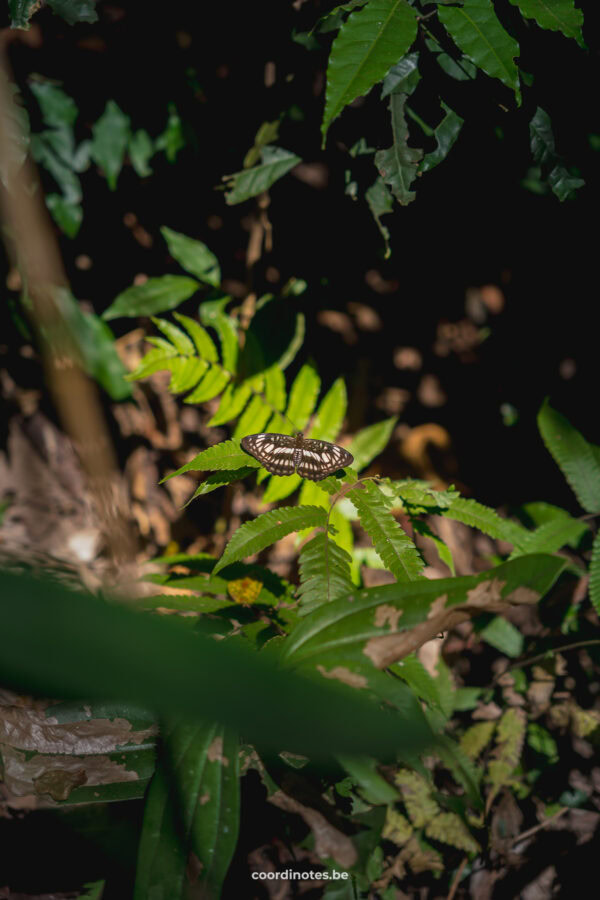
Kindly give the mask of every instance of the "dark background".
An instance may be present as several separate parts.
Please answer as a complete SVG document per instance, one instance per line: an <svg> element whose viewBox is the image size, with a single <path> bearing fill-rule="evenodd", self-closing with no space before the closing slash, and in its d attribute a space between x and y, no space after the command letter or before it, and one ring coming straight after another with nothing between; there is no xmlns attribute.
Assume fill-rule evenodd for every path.
<svg viewBox="0 0 600 900"><path fill-rule="evenodd" d="M326 385L342 373L351 392L351 430L385 415L373 403L384 386L396 386L412 392L400 420L411 426L436 421L450 433L460 484L483 503L512 505L538 498L571 505L571 498L537 433L534 417L545 395L593 441L600 442L595 399L596 332L593 323L596 277L598 153L590 147L589 135L600 133L595 91L598 84L597 13L595 4L585 3L587 52L559 34L525 25L509 2L496 4L499 15L522 43L521 68L536 75L519 110L507 88L480 75L475 83L456 82L445 76L422 54L423 81L410 104L430 123L440 119L436 98L423 83L435 75L438 93L467 120L449 159L418 181L416 202L384 218L391 232L392 258L384 260L382 239L364 202L344 196L344 171L351 161L345 150L363 135L376 148L390 145L386 105L376 89L333 123L324 153L320 148L324 72L331 36L321 36L322 50L310 51L290 39L291 31L306 31L330 4L306 3L296 10L288 3L216 4L202 6L177 1L168 5L131 2L123 5L99 3L99 23L70 27L46 8L36 15L30 33L13 33L9 56L32 117L33 130L42 129L38 109L26 86L32 72L60 81L81 109L76 130L85 139L110 98L154 137L165 127L168 102L174 102L186 127L188 145L170 165L161 153L151 163L155 174L142 180L126 165L114 194L94 167L82 176L84 221L77 239L60 238L75 295L101 312L138 272L154 275L177 270L157 230L164 224L205 241L220 258L226 281L245 283L246 220L254 202L228 208L219 187L223 175L238 170L261 122L283 117L278 144L301 155L306 164L318 164L323 184L313 188L292 174L273 186L269 214L274 230L274 248L255 268L254 287L260 292L280 287L291 275L307 280L309 289L296 302L309 318L304 353L314 355ZM551 115L558 151L587 181L574 202L532 194L520 185L531 163L528 124L538 104ZM439 323L464 320L466 289L488 284L499 285L507 298L503 312L487 319L490 335L471 354L439 356L433 350ZM322 309L345 311L348 302L364 303L377 312L383 326L350 345L317 318ZM422 373L435 373L448 401L431 409L415 398ZM420 372L399 371L392 361L397 346L417 347L424 360ZM352 163L361 189L370 186L376 174L370 156ZM130 212L153 239L152 247L141 246L123 220ZM507 428L499 409L504 402L516 407L519 422ZM275 62L276 83L265 88L264 73L266 61ZM82 272L73 263L80 253L92 258L92 268ZM417 126L410 122L412 141L428 148ZM112 323L119 334L132 327L130 319ZM560 376L564 359L572 360L567 377ZM385 292L372 289L374 271Z"/></svg>

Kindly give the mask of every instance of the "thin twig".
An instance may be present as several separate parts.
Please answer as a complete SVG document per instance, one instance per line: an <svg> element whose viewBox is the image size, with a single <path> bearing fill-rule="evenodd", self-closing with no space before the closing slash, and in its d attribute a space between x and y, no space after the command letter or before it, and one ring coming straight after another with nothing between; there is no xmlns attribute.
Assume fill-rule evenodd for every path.
<svg viewBox="0 0 600 900"><path fill-rule="evenodd" d="M468 857L464 857L455 875L449 892L447 896L446 900L453 900L456 893L462 877L463 872L466 866L468 861Z"/></svg>
<svg viewBox="0 0 600 900"><path fill-rule="evenodd" d="M510 843L510 846L525 840L532 836L539 831L547 827L551 822L555 821L571 808L569 807L563 807L558 811L544 821L513 838Z"/></svg>
<svg viewBox="0 0 600 900"><path fill-rule="evenodd" d="M589 640L581 641L550 649L542 653L524 660L515 662L502 672L497 674L491 682L491 686L495 685L499 678L511 670L526 667L542 661L553 655L588 646L600 645L600 639L591 639Z"/></svg>

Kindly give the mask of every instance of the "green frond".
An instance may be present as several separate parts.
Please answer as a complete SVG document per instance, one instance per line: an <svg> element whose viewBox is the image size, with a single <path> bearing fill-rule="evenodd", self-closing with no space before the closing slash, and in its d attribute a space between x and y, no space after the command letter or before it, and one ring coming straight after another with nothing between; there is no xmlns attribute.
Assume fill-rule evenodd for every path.
<svg viewBox="0 0 600 900"><path fill-rule="evenodd" d="M369 463L379 455L388 444L397 421L397 417L393 417L361 429L354 438L348 448L354 457L353 468L358 472L362 471Z"/></svg>
<svg viewBox="0 0 600 900"><path fill-rule="evenodd" d="M343 379L339 378L333 384L319 405L313 424L308 436L312 438L330 441L335 441L343 423L347 410L347 396L346 387Z"/></svg>
<svg viewBox="0 0 600 900"><path fill-rule="evenodd" d="M238 417L244 409L251 395L251 388L247 381L237 385L232 383L228 384L223 393L220 402L219 407L217 411L208 422L208 426L215 426L224 424Z"/></svg>
<svg viewBox="0 0 600 900"><path fill-rule="evenodd" d="M590 529L588 524L572 517L566 513L562 516L558 516L552 520L544 523L528 534L520 542L518 549L514 550L509 558L513 558L530 553L554 553L567 544L577 543L585 531Z"/></svg>
<svg viewBox="0 0 600 900"><path fill-rule="evenodd" d="M452 504L449 509L444 510L442 514L451 519L456 520L475 528L495 539L503 540L512 544L516 548L520 547L521 543L527 536L529 532L519 524L503 518L494 510L470 499L458 498Z"/></svg>
<svg viewBox="0 0 600 900"><path fill-rule="evenodd" d="M227 385L231 377L229 372L217 366L212 366L195 390L185 398L185 403L198 403L205 402L219 395Z"/></svg>
<svg viewBox="0 0 600 900"><path fill-rule="evenodd" d="M302 366L290 388L287 411L287 415L300 431L304 430L314 410L320 389L321 380L313 363L307 363Z"/></svg>
<svg viewBox="0 0 600 900"><path fill-rule="evenodd" d="M304 545L299 557L300 585L298 592L302 609L301 614L306 615L319 606L344 596L350 596L354 589L350 573L351 557L324 532L320 532Z"/></svg>
<svg viewBox="0 0 600 900"><path fill-rule="evenodd" d="M310 526L318 526L325 527L326 514L322 508L315 507L296 506L298 507L285 507L267 512L244 524L235 532L228 543L222 556L215 567L214 573L232 563L259 552L288 534Z"/></svg>
<svg viewBox="0 0 600 900"><path fill-rule="evenodd" d="M600 531L598 531L594 539L591 560L589 570L589 575L590 579L589 586L590 599L593 606L597 613L600 614Z"/></svg>
<svg viewBox="0 0 600 900"><path fill-rule="evenodd" d="M194 347L193 343L187 335L170 321L156 317L152 317L152 321L156 327L160 330L182 356L191 356L194 352Z"/></svg>
<svg viewBox="0 0 600 900"><path fill-rule="evenodd" d="M377 486L372 482L367 481L360 484L350 493L350 499L357 510L362 526L372 539L374 547L385 564L399 582L412 581L420 577L424 564L414 544L397 522L388 508L385 497Z"/></svg>
<svg viewBox="0 0 600 900"><path fill-rule="evenodd" d="M600 513L600 462L598 449L588 442L579 431L575 429L567 419L551 407L546 399L538 415L538 427L547 448L560 468L582 507L589 513Z"/></svg>
<svg viewBox="0 0 600 900"><path fill-rule="evenodd" d="M204 327L197 321L188 316L175 312L174 316L186 330L190 336L195 346L199 356L211 362L218 362L218 354L217 349L212 339Z"/></svg>
<svg viewBox="0 0 600 900"><path fill-rule="evenodd" d="M238 422L234 430L233 437L236 441L249 434L258 433L263 431L271 415L271 410L266 405L260 396L254 395Z"/></svg>
<svg viewBox="0 0 600 900"><path fill-rule="evenodd" d="M259 467L259 463L243 451L235 440L228 440L214 445L203 451L186 464L164 478L161 483L188 471L233 470L249 467L254 469Z"/></svg>

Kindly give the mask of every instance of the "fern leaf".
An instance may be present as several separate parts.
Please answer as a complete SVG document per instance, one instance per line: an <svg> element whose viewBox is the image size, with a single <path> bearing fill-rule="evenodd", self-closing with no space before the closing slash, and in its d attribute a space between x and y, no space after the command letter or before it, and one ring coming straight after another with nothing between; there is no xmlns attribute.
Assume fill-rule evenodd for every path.
<svg viewBox="0 0 600 900"><path fill-rule="evenodd" d="M456 520L475 528L495 539L507 541L516 547L520 547L521 543L527 536L529 532L524 528L516 523L500 517L496 511L471 499L459 498L452 503L449 509L443 510L442 514L451 519Z"/></svg>
<svg viewBox="0 0 600 900"><path fill-rule="evenodd" d="M221 312L208 315L204 324L209 324L216 330L221 343L222 361L224 368L233 374L237 371L237 363L239 351L239 341L236 327L232 319L226 313Z"/></svg>
<svg viewBox="0 0 600 900"><path fill-rule="evenodd" d="M551 407L546 399L538 415L538 427L547 448L562 471L583 509L591 513L600 512L600 467L597 449L587 441L579 431L575 429L567 419Z"/></svg>
<svg viewBox="0 0 600 900"><path fill-rule="evenodd" d="M433 820L428 823L425 829L425 833L428 837L473 854L479 852L481 848L471 835L463 821L455 812L441 812Z"/></svg>
<svg viewBox="0 0 600 900"><path fill-rule="evenodd" d="M374 459L378 456L387 445L397 421L397 417L393 417L362 429L354 438L348 448L354 457L353 467L358 473L362 470Z"/></svg>
<svg viewBox="0 0 600 900"><path fill-rule="evenodd" d="M211 337L202 325L194 319L174 311L173 315L185 328L192 339L197 351L198 355L210 362L218 362L218 354L217 349Z"/></svg>
<svg viewBox="0 0 600 900"><path fill-rule="evenodd" d="M246 467L258 468L260 464L242 450L234 440L228 440L214 445L201 452L193 459L165 477L161 483L165 482L171 478L189 471L234 470Z"/></svg>
<svg viewBox="0 0 600 900"><path fill-rule="evenodd" d="M345 417L347 409L347 393L343 379L339 378L333 384L321 402L317 411L313 425L309 433L310 438L332 441L337 437Z"/></svg>
<svg viewBox="0 0 600 900"><path fill-rule="evenodd" d="M302 366L290 388L287 415L300 431L304 430L315 407L320 389L320 379L315 368L310 362Z"/></svg>
<svg viewBox="0 0 600 900"><path fill-rule="evenodd" d="M511 554L510 559L523 555L533 553L554 553L567 544L576 543L589 526L585 523L566 514L544 523L526 535L520 543L518 548Z"/></svg>
<svg viewBox="0 0 600 900"><path fill-rule="evenodd" d="M170 366L172 374L169 386L169 390L174 393L180 393L188 390L197 385L208 369L209 364L204 360L197 357L178 357Z"/></svg>
<svg viewBox="0 0 600 900"><path fill-rule="evenodd" d="M250 386L246 381L241 384L237 385L230 383L222 394L219 407L217 411L208 422L208 426L215 426L227 423L241 414L249 399L251 394L251 390Z"/></svg>
<svg viewBox="0 0 600 900"><path fill-rule="evenodd" d="M296 472L288 476L280 476L272 475L269 483L263 495L262 502L266 504L279 501L289 496L294 493L302 482L302 479Z"/></svg>
<svg viewBox="0 0 600 900"><path fill-rule="evenodd" d="M264 392L265 398L270 406L279 411L283 411L286 400L286 396L285 377L282 370L277 366L273 366L265 372L265 385Z"/></svg>
<svg viewBox="0 0 600 900"><path fill-rule="evenodd" d="M389 486L404 505L415 507L421 507L427 510L436 509L448 509L459 496L458 492L453 490L437 491L424 481L410 479L397 482L389 482Z"/></svg>
<svg viewBox="0 0 600 900"><path fill-rule="evenodd" d="M326 517L324 510L318 507L298 507L285 507L267 512L244 524L235 532L228 543L222 556L213 570L214 574L226 566L260 551L288 534L310 526L320 526L325 527Z"/></svg>
<svg viewBox="0 0 600 900"><path fill-rule="evenodd" d="M152 317L152 321L155 325L166 337L173 345L181 356L190 356L194 354L194 345L188 336L180 329L172 323L167 320L156 317Z"/></svg>
<svg viewBox="0 0 600 900"><path fill-rule="evenodd" d="M231 376L229 372L217 366L213 366L193 392L185 398L185 403L198 403L205 402L215 397L221 393L229 381Z"/></svg>
<svg viewBox="0 0 600 900"><path fill-rule="evenodd" d="M358 512L361 523L371 538L377 552L386 566L394 575L399 582L412 581L420 577L424 564L414 544L395 520L388 508L383 494L373 482L364 482L351 492L351 499Z"/></svg>
<svg viewBox="0 0 600 900"><path fill-rule="evenodd" d="M160 347L155 347L144 356L135 370L126 376L126 380L130 381L143 379L159 371L170 369L176 356L176 351L172 347L170 352Z"/></svg>
<svg viewBox="0 0 600 900"><path fill-rule="evenodd" d="M589 585L590 600L596 612L600 615L600 529L594 539L591 559L589 571L590 580Z"/></svg>
<svg viewBox="0 0 600 900"><path fill-rule="evenodd" d="M243 414L239 420L233 434L233 438L237 440L249 434L262 432L271 414L271 410L267 407L262 399L258 396L254 396L246 408Z"/></svg>
<svg viewBox="0 0 600 900"><path fill-rule="evenodd" d="M197 488L194 493L184 505L186 506L199 496L201 496L218 489L235 481L241 480L254 472L255 468L251 466L246 466L233 470L226 470L218 471L207 477Z"/></svg>
<svg viewBox="0 0 600 900"><path fill-rule="evenodd" d="M305 544L300 554L299 564L301 584L298 593L302 609L301 614L306 615L319 606L338 598L351 595L354 588L351 578L351 557L324 532L320 532Z"/></svg>

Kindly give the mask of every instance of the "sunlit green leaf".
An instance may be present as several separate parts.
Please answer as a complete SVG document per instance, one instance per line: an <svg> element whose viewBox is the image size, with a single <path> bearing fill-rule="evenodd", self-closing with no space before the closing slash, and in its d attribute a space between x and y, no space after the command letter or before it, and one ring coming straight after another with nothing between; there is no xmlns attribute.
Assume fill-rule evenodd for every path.
<svg viewBox="0 0 600 900"><path fill-rule="evenodd" d="M203 242L186 236L163 225L161 232L167 243L170 253L180 264L183 268L204 283L218 287L221 279L220 267L216 257Z"/></svg>
<svg viewBox="0 0 600 900"><path fill-rule="evenodd" d="M382 80L390 68L401 59L411 46L417 34L417 23L414 9L404 0L372 0L366 6L353 12L342 26L331 50L327 74L327 94L322 126L322 132L324 141L331 123L350 102L368 92L374 84Z"/></svg>
<svg viewBox="0 0 600 900"><path fill-rule="evenodd" d="M123 317L149 316L175 308L195 293L199 286L197 281L186 276L166 275L149 279L141 285L134 285L121 292L104 312L102 317L107 320Z"/></svg>
<svg viewBox="0 0 600 900"><path fill-rule="evenodd" d="M91 146L91 157L103 171L111 190L115 190L118 176L122 168L125 154L130 138L130 117L124 114L114 100L109 100L106 105L105 111L92 128L93 138Z"/></svg>
<svg viewBox="0 0 600 900"><path fill-rule="evenodd" d="M259 164L249 169L245 169L226 177L227 187L225 198L228 205L234 205L243 202L268 190L278 180L294 167L301 162L301 158L283 148L272 146L264 146L261 151L261 160Z"/></svg>

